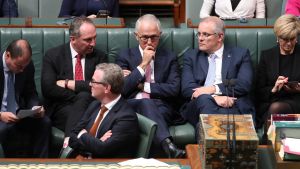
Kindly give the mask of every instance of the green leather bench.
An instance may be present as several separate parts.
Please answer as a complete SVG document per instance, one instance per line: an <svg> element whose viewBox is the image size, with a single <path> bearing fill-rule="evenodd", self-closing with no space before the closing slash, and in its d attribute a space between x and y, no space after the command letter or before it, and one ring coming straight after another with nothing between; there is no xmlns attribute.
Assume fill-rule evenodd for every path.
<svg viewBox="0 0 300 169"><path fill-rule="evenodd" d="M2 51L7 47L8 43L14 39L21 38L27 39L31 44L33 51L33 60L36 68L35 79L38 91L40 94L40 78L42 57L48 49L63 43L68 42L69 38L67 29L57 28L0 28L0 46ZM225 43L250 49L250 51L254 67L258 62L261 51L276 45L276 40L272 29L227 29L226 32ZM122 29L97 29L97 48L105 52L109 58L109 62L114 62L116 55L120 49L137 46L137 42L134 36L134 29L128 28ZM197 33L197 29L183 29L171 28L169 29L163 29L163 32L159 47L165 47L175 52L178 57L179 64L182 65L182 58L184 53L188 50L194 48L198 48L198 44L195 35ZM187 144L195 143L195 132L192 126L188 122L187 124L176 126L170 126L170 130L175 142L178 146L183 147ZM56 152L53 157L57 157L59 149L62 145L63 133L57 129L53 128L52 132L51 147L56 148Z"/></svg>

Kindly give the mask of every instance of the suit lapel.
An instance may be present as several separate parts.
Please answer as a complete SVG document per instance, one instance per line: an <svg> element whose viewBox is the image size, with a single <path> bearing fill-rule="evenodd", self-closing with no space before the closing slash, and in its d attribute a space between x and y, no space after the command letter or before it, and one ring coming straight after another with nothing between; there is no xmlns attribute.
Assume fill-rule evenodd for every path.
<svg viewBox="0 0 300 169"><path fill-rule="evenodd" d="M205 75L207 75L209 66L208 59L208 55L202 52L198 51L197 60L200 60L195 63L200 63L200 66L203 72L205 72Z"/></svg>
<svg viewBox="0 0 300 169"><path fill-rule="evenodd" d="M2 52L0 56L1 57L0 61L1 59L0 68L0 78L1 80L0 87L1 97L0 95L1 99L1 103L2 102L4 90L4 83L5 83L3 65L3 56L2 58L3 54Z"/></svg>
<svg viewBox="0 0 300 169"><path fill-rule="evenodd" d="M279 46L278 46L273 53L272 60L270 61L270 65L272 76L270 77L274 77L275 81L278 78L279 74L279 64L280 50Z"/></svg>
<svg viewBox="0 0 300 169"><path fill-rule="evenodd" d="M134 64L134 68L135 68L141 63L142 59L141 52L140 54L139 47L135 47L137 48L133 48L131 51L131 52L133 56L132 59L134 60L132 60Z"/></svg>
<svg viewBox="0 0 300 169"><path fill-rule="evenodd" d="M96 138L100 138L104 133L108 131L108 128L110 128L112 124L110 124L114 122L114 120L112 120L120 108L121 108L123 100L121 97L120 100L113 106L111 110L109 110L108 114L106 116L102 121L99 127L98 131L96 135Z"/></svg>
<svg viewBox="0 0 300 169"><path fill-rule="evenodd" d="M292 79L299 80L299 67L298 69L300 61L300 56L297 56L298 52L299 54L299 50L300 50L298 45L296 44L294 51L294 56L292 57L294 57L293 61L292 72L291 77L288 79Z"/></svg>
<svg viewBox="0 0 300 169"><path fill-rule="evenodd" d="M163 69L162 65L163 66L170 66L168 65L164 65L164 61L163 54L159 51L161 50L157 50L157 53L156 53L154 61L154 78L156 82L160 82L162 80L160 80L162 75L163 75L162 73L164 72ZM159 62L156 62L155 60L159 60Z"/></svg>
<svg viewBox="0 0 300 169"><path fill-rule="evenodd" d="M64 53L65 51L65 55L63 55L62 60L60 61L65 62L64 72L66 77L66 78L71 79L73 79L73 69L72 58L71 54L70 43L67 43L65 46Z"/></svg>
<svg viewBox="0 0 300 169"><path fill-rule="evenodd" d="M232 59L231 53L229 49L224 47L222 62L222 70L221 75L222 73L222 79L226 79L227 76L226 76L229 69L229 66Z"/></svg>

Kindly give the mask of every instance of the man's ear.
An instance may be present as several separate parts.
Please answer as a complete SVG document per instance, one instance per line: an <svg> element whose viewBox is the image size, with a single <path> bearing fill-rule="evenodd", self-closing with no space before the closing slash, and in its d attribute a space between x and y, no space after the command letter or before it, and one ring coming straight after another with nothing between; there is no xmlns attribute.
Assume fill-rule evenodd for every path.
<svg viewBox="0 0 300 169"><path fill-rule="evenodd" d="M137 41L139 41L139 38L137 33L135 31L134 34Z"/></svg>
<svg viewBox="0 0 300 169"><path fill-rule="evenodd" d="M6 51L5 58L6 59L10 58L11 57L11 53L8 51Z"/></svg>
<svg viewBox="0 0 300 169"><path fill-rule="evenodd" d="M107 84L106 86L105 93L111 93L111 85Z"/></svg>

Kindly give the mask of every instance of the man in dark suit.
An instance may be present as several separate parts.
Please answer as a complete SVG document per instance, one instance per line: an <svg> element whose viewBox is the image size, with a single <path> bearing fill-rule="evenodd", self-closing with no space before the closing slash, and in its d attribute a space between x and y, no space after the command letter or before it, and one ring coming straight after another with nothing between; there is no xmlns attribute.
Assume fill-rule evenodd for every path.
<svg viewBox="0 0 300 169"><path fill-rule="evenodd" d="M43 59L43 63L41 79L41 84L43 96L45 97L46 109L47 114L51 117L54 126L64 131L66 136L65 143L67 144L69 135L71 130L76 124L92 100L90 93L89 81L91 80L93 73L97 64L102 63L107 61L107 57L100 51L94 48L96 44L96 29L94 24L90 19L83 17L75 18L72 22L69 29L70 38L70 42L51 49L47 51Z"/></svg>
<svg viewBox="0 0 300 169"><path fill-rule="evenodd" d="M124 81L122 69L117 64L107 64L105 63L97 65L96 69L91 82L90 83L92 96L97 99L90 104L86 112L81 120L76 127L72 131L69 144L73 149L83 156L97 158L121 157L126 158L134 157L137 149L139 134L138 122L136 113L121 96L121 92L123 87Z"/></svg>
<svg viewBox="0 0 300 169"><path fill-rule="evenodd" d="M182 73L182 95L189 100L183 107L182 115L196 127L199 120L199 114L218 114L220 113L227 114L227 111L236 114L245 114L254 113L254 108L249 96L250 89L252 84L252 75L253 77L252 67L249 50L236 47L229 47L224 44L225 30L223 21L216 17L207 17L202 20L199 25L197 34L199 46L199 49L191 50L185 54Z"/></svg>
<svg viewBox="0 0 300 169"><path fill-rule="evenodd" d="M0 139L1 143L9 142L8 137L10 135L16 135L16 132L23 132L31 136L32 143L30 148L32 152L28 157L42 157L44 158L48 156L48 151L49 135L51 128L50 119L46 116L44 116L44 111L42 107L32 117L28 117L21 119L18 116L18 110L23 109L33 109L38 107L39 102L34 79L34 73L35 71L34 66L31 60L32 51L29 43L25 40L19 39L11 42L4 53L1 53L0 74L0 80L1 78L0 87L1 108L0 117ZM7 148L4 145L4 150Z"/></svg>
<svg viewBox="0 0 300 169"><path fill-rule="evenodd" d="M186 154L184 151L179 149L172 143L172 139L169 132L168 127L173 121L175 116L174 113L175 113L171 103L174 102L174 98L178 96L180 88L180 78L178 65L175 54L167 50L163 49L157 48L161 34L160 21L153 15L148 14L139 18L136 23L135 34L139 43L138 47L128 49L121 51L115 62L122 67L125 77L125 85L122 93L128 100L131 105L135 108L137 112L149 118L157 123L158 127L154 143L155 143L163 148L169 157L182 157Z"/></svg>
<svg viewBox="0 0 300 169"><path fill-rule="evenodd" d="M16 0L0 0L0 9L1 7L0 13L0 17L18 17L18 10L17 5L15 1Z"/></svg>

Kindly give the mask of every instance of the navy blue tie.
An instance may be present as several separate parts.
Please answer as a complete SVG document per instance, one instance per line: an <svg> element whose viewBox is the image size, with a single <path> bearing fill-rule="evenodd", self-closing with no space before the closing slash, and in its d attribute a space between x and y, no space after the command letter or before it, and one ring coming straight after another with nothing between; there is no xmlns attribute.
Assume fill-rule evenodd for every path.
<svg viewBox="0 0 300 169"><path fill-rule="evenodd" d="M16 113L16 101L15 96L14 79L14 74L10 71L8 72L6 73L8 73L7 80L7 101L6 99L7 103L7 111L10 112Z"/></svg>

